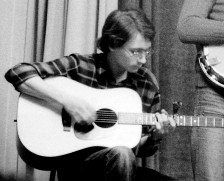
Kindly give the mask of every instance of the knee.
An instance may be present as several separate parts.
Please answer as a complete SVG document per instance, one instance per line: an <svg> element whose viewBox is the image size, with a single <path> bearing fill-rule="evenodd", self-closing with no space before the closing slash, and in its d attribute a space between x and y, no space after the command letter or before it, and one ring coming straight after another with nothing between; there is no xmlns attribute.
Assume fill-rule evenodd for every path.
<svg viewBox="0 0 224 181"><path fill-rule="evenodd" d="M122 146L116 146L118 147L113 147L112 150L113 153L116 158L122 160L122 162L136 163L135 162L136 158L134 152L130 148Z"/></svg>
<svg viewBox="0 0 224 181"><path fill-rule="evenodd" d="M122 178L122 180L133 180L133 179L136 175L137 168L136 163L136 161L134 153L130 148L119 146L111 148L110 147L110 152L108 159L106 163L106 167L105 168L107 173L108 179L109 177L112 178L108 180L118 180Z"/></svg>

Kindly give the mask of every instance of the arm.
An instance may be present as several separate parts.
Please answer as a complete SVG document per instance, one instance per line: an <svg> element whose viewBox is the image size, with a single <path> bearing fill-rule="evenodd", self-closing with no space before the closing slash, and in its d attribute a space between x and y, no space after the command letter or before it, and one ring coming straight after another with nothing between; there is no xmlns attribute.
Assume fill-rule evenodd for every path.
<svg viewBox="0 0 224 181"><path fill-rule="evenodd" d="M170 126L174 128L176 126L175 122L172 118L167 116L167 112L165 110L161 109L161 102L159 90L159 86L155 77L150 71L148 71L149 79L153 86L152 89L146 90L144 91L147 92L148 90L148 96L147 95L144 100L147 100L144 102L143 100L143 111L146 112L151 113L155 113L155 115L157 119L156 125L154 126L143 126L143 135L139 143L135 148L135 152L138 157L147 157L153 155L158 149L160 143L165 133L168 133ZM153 89L155 91L153 97L151 97L152 93ZM148 97L148 99L146 99L146 97Z"/></svg>
<svg viewBox="0 0 224 181"><path fill-rule="evenodd" d="M224 6L218 5L220 6L216 8L222 8L220 12L216 11L213 12L213 8L215 7L216 0L185 0L180 14L177 27L177 31L180 39L183 43L208 44L220 43L224 43ZM216 17L220 15L221 15L220 20Z"/></svg>
<svg viewBox="0 0 224 181"><path fill-rule="evenodd" d="M54 102L62 106L70 115L72 117L78 122L85 124L89 121L90 122L94 121L95 111L89 105L85 104L81 98L77 97L71 97L71 95L67 95L63 93L46 83L43 79L49 76L67 75L69 70L73 69L75 72L77 65L77 61L71 60L71 56L69 59L64 58L60 60L59 59L54 61L43 63L28 64L26 63L19 64L14 67L8 71L5 75L5 77L9 82L13 84L16 89L21 92L44 100ZM82 120L86 120L85 122Z"/></svg>
<svg viewBox="0 0 224 181"><path fill-rule="evenodd" d="M147 134L144 135L141 139L136 149L136 155L140 157L147 157L152 155L157 151L161 141L164 136L165 133L166 135L169 131L173 131L176 126L176 124L173 118L169 116L168 115L167 113L163 108L160 113L158 112L155 113L155 115L157 119L156 125L151 127L148 127Z"/></svg>
<svg viewBox="0 0 224 181"><path fill-rule="evenodd" d="M95 119L95 113L96 111L88 104L83 101L81 97L76 97L75 95L67 94L56 89L52 86L48 84L42 79L38 76L31 78L26 80L26 81L19 85L17 89L21 92L29 95L34 96L40 99L58 104L63 108L64 108L67 113L77 122L82 125L87 125L92 123Z"/></svg>

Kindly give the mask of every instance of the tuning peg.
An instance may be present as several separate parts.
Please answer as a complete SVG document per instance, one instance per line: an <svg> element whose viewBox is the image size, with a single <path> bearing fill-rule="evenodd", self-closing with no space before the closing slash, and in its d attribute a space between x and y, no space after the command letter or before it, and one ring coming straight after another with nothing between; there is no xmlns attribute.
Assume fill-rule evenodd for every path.
<svg viewBox="0 0 224 181"><path fill-rule="evenodd" d="M174 102L173 103L173 115L177 114L179 110L182 105L182 102L178 101Z"/></svg>

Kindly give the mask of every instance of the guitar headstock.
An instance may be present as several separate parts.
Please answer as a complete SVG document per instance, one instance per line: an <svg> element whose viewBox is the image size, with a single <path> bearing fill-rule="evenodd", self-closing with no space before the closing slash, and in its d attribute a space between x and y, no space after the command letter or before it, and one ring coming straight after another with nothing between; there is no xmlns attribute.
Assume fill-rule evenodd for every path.
<svg viewBox="0 0 224 181"><path fill-rule="evenodd" d="M174 102L173 103L173 116L177 114L178 114L178 112L181 106L182 106L182 102L178 101Z"/></svg>

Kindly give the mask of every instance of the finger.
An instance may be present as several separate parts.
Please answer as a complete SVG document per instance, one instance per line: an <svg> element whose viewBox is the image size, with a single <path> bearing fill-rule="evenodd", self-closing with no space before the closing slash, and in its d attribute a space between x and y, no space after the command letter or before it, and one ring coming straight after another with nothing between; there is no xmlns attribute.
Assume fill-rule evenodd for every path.
<svg viewBox="0 0 224 181"><path fill-rule="evenodd" d="M162 128L162 124L161 126L162 119L160 114L159 113L155 113L156 119L157 121L155 123L156 129L161 130Z"/></svg>
<svg viewBox="0 0 224 181"><path fill-rule="evenodd" d="M172 127L176 127L176 123L174 119L172 117L168 117L168 120L170 124Z"/></svg>
<svg viewBox="0 0 224 181"><path fill-rule="evenodd" d="M149 133L153 132L156 128L156 127L157 126L153 125L149 128L148 128L147 132L148 130L148 134Z"/></svg>
<svg viewBox="0 0 224 181"><path fill-rule="evenodd" d="M152 126L143 126L143 133L144 133L148 134L153 132L156 128L156 126L154 125L150 125Z"/></svg>
<svg viewBox="0 0 224 181"><path fill-rule="evenodd" d="M170 124L169 120L168 116L169 118L167 111L166 112L163 108L161 111L161 114L157 116L160 117L159 121L162 128L161 127L161 132L164 133L168 133L169 131Z"/></svg>
<svg viewBox="0 0 224 181"><path fill-rule="evenodd" d="M161 111L161 115L162 114L168 115L168 112L164 109L162 109Z"/></svg>
<svg viewBox="0 0 224 181"><path fill-rule="evenodd" d="M176 124L174 120L171 116L169 116L167 111L163 109L162 108L161 113L162 115L165 115L165 117L163 116L164 120L163 118L165 124L163 125L168 126L170 126L170 124L173 128L174 126L175 128Z"/></svg>
<svg viewBox="0 0 224 181"><path fill-rule="evenodd" d="M163 119L162 118L163 122L167 122L169 125L169 121L168 116L169 118L168 112L164 109L162 109L161 112L162 117Z"/></svg>

